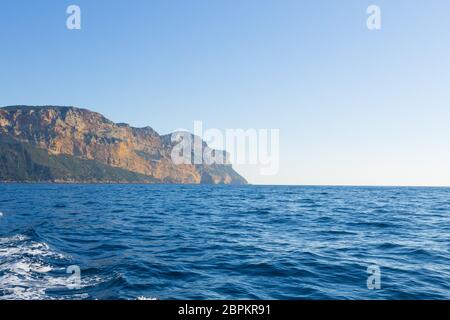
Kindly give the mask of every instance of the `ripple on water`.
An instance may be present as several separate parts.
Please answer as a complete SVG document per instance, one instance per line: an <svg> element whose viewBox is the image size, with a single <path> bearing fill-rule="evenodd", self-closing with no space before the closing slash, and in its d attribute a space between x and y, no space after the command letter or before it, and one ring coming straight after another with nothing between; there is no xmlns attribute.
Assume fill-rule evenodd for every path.
<svg viewBox="0 0 450 320"><path fill-rule="evenodd" d="M69 289L73 283L69 274L66 273L66 266L70 266L70 260L64 255L51 249L48 244L35 238L34 232L30 231L30 234L34 236L19 234L4 238L0 238L0 300L32 300L43 299L47 300L56 299L85 299L89 298L89 294L75 290ZM80 290L86 289L93 286L96 286L105 280L96 275L81 277Z"/></svg>
<svg viewBox="0 0 450 320"><path fill-rule="evenodd" d="M154 185L51 185L0 185L0 245L0 299L154 299L220 298L256 299L415 299L450 298L450 218L448 214L450 189L435 188L295 187L249 186L241 187ZM382 291L367 290L367 266L377 263L382 273ZM66 268L71 265L80 265L82 274L80 290L68 290Z"/></svg>

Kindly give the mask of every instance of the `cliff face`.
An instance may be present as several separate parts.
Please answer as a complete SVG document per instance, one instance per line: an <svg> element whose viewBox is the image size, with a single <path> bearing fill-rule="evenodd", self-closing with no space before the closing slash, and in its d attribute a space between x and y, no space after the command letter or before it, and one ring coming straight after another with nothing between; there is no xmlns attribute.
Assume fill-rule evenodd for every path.
<svg viewBox="0 0 450 320"><path fill-rule="evenodd" d="M31 172L28 179L15 178L10 176L13 169L3 169L3 177L0 175L0 180L35 180L30 163L36 163L36 154L40 154L38 164L42 168L49 167L53 173L41 180L76 182L93 181L110 181L112 175L99 176L97 172L89 179L89 169L92 164L101 166L105 172L118 169L117 173L129 172L131 176L119 174L120 178L111 181L129 182L139 181L169 183L181 183L246 184L245 179L240 176L228 165L177 165L172 162L171 155L173 145L170 141L170 136L161 136L151 128L134 128L124 124L116 124L99 114L88 110L71 107L35 107L15 106L0 108L0 138L9 157L5 158L5 150L3 154L4 159L0 164L0 173L7 162L11 166L14 158ZM71 171L70 165L62 160L70 158L85 169L87 173L80 176ZM53 170L56 163L59 167L64 163L65 173ZM22 157L26 152L29 157ZM48 158L42 155L43 150ZM18 143L23 147L18 149Z"/></svg>

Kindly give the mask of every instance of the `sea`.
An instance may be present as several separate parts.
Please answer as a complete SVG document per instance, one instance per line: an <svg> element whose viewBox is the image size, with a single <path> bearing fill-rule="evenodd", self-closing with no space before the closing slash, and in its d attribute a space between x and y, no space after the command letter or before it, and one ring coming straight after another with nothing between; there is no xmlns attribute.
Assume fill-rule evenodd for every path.
<svg viewBox="0 0 450 320"><path fill-rule="evenodd" d="M409 299L450 299L450 188L388 187L272 186L151 185L108 185L0 184L0 300L47 300L60 299L91 300L116 299L120 300L225 299L308 299L321 300L340 299L388 300Z"/></svg>

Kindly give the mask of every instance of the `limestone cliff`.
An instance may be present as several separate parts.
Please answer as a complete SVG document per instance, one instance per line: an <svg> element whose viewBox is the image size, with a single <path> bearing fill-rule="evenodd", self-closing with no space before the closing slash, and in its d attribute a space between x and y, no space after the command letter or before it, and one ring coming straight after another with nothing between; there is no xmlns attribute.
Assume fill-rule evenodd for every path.
<svg viewBox="0 0 450 320"><path fill-rule="evenodd" d="M73 107L45 106L46 107L13 106L0 108L0 141L2 145L0 156L0 181L35 181L90 182L136 182L198 184L202 183L223 184L246 184L245 179L235 172L230 165L193 165L189 164L177 165L171 161L172 144L169 136L161 136L150 127L135 128L125 124L116 124L98 113ZM14 168L16 161L18 166L17 171L26 170L25 174L14 177ZM34 167L48 174L37 175L32 171ZM73 171L70 162L74 166ZM91 178L88 172L92 172Z"/></svg>

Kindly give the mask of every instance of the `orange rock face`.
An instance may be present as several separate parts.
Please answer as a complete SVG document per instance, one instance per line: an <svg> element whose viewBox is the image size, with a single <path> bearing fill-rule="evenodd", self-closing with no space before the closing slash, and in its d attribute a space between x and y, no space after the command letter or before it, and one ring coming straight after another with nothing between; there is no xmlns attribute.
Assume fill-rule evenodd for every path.
<svg viewBox="0 0 450 320"><path fill-rule="evenodd" d="M49 154L59 155L63 154L90 160L95 160L106 165L119 168L153 177L164 183L183 183L190 184L209 183L220 184L247 183L228 165L175 165L171 160L170 154L173 146L168 136L161 136L150 127L142 128L134 128L124 124L116 124L98 113L83 109L71 107L6 107L0 109L0 138L8 138L48 150Z"/></svg>

